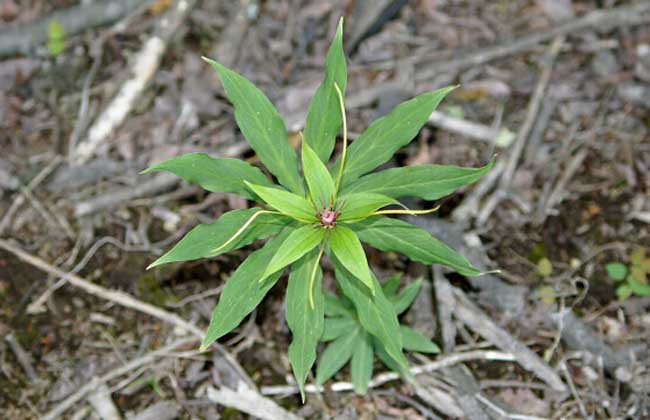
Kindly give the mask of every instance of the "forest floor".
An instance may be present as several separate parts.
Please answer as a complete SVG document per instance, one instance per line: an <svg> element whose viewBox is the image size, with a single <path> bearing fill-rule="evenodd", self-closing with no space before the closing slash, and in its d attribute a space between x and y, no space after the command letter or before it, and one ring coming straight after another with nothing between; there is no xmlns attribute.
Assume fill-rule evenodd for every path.
<svg viewBox="0 0 650 420"><path fill-rule="evenodd" d="M644 292L650 279L650 1L527 0L497 1L243 0L220 2L204 0L117 0L110 2L0 0L0 417L10 419L44 418L157 419L189 418L422 419L650 419L650 298L631 292L608 275L607 264L624 263ZM218 258L144 269L197 223L209 223L226 211L251 205L236 196L206 192L166 174L137 174L152 163L193 150L258 162L240 134L218 79L200 56L212 57L248 77L268 95L287 122L290 140L297 144L308 101L321 80L326 52L340 16L344 16L349 78L346 101L351 139L398 103L417 94L453 84L461 85L442 104L411 145L400 151L389 165L448 164L479 167L497 153L497 165L483 180L440 201L440 213L413 220L482 267L501 272L472 279L368 249L370 261L380 280L401 272L403 285L421 276L425 285L403 321L437 342L444 351L435 357L408 355L412 366L423 370L415 383L378 381L364 396L329 385L322 392L309 393L303 406L293 386L287 352L290 336L284 317L285 282L279 282L253 314L208 352L198 353L198 333L206 327L224 281L250 251L248 248ZM35 32L49 27L49 41L38 44L10 29L19 27ZM66 8L63 27L78 28L59 36L46 19ZM91 7L104 2L123 6L111 22L92 23L109 12ZM340 385L350 379L345 369L333 379ZM325 270L325 284L332 288L332 273Z"/></svg>

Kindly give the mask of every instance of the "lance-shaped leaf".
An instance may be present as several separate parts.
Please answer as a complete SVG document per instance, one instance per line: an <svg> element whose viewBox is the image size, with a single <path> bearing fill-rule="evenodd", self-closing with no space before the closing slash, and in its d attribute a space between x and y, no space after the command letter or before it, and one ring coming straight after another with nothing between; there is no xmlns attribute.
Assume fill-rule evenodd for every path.
<svg viewBox="0 0 650 420"><path fill-rule="evenodd" d="M366 331L360 331L351 362L350 369L350 373L355 392L361 394L365 394L367 391L369 382L372 376L373 368L373 361L374 355L372 341L372 337Z"/></svg>
<svg viewBox="0 0 650 420"><path fill-rule="evenodd" d="M360 329L358 327L346 334L341 336L329 344L323 352L319 360L317 369L316 382L319 386L330 378L344 366L350 359L358 341Z"/></svg>
<svg viewBox="0 0 650 420"><path fill-rule="evenodd" d="M339 224L331 231L330 244L333 253L345 268L365 285L373 295L375 292L372 277L364 251L358 237L351 229Z"/></svg>
<svg viewBox="0 0 650 420"><path fill-rule="evenodd" d="M279 232L291 222L290 218L280 215L263 213L255 217L257 213L264 210L258 208L234 210L226 213L215 222L211 224L201 224L195 227L188 233L169 251L152 263L149 267L150 268L166 263L213 257L245 246L256 240L266 238ZM253 216L255 218L246 229L240 230ZM232 239L240 231L239 237Z"/></svg>
<svg viewBox="0 0 650 420"><path fill-rule="evenodd" d="M289 278L286 296L286 319L293 338L288 350L289 359L303 400L304 402L304 384L308 374L312 367L316 358L316 349L320 338L323 333L324 315L324 296L321 288L322 278L322 272L320 268L318 259L319 253L316 249L293 264ZM316 276L312 285L310 279L314 268L316 268ZM311 292L313 295L314 308L309 304Z"/></svg>
<svg viewBox="0 0 650 420"><path fill-rule="evenodd" d="M306 142L302 142L302 159L303 171L309 190L309 192L313 202L319 209L328 208L333 204L332 201L335 191L334 181L330 175L328 169Z"/></svg>
<svg viewBox="0 0 650 420"><path fill-rule="evenodd" d="M373 212L381 208L392 204L397 205L401 205L397 200L382 194L360 192L358 193L353 193L340 197L338 201L342 203L340 211L339 221L350 221L362 219L367 217Z"/></svg>
<svg viewBox="0 0 650 420"><path fill-rule="evenodd" d="M262 277L263 278L277 272L298 259L316 247L323 239L326 232L324 228L306 225L294 230L286 239L271 259Z"/></svg>
<svg viewBox="0 0 650 420"><path fill-rule="evenodd" d="M346 334L353 329L358 326L357 321L352 318L348 317L335 317L331 318L326 318L324 323L324 327L322 335L320 339L325 342L333 340L339 337L344 334Z"/></svg>
<svg viewBox="0 0 650 420"><path fill-rule="evenodd" d="M346 300L340 299L332 294L328 292L325 296L325 314L329 317L336 317L340 316L353 318L355 314L354 308L350 302Z"/></svg>
<svg viewBox="0 0 650 420"><path fill-rule="evenodd" d="M277 177L280 183L293 192L300 193L302 189L298 174L297 156L287 141L286 128L279 114L266 95L256 87L250 81L213 60L203 57L204 60L210 64L218 75L223 85L226 95L234 107L236 121L241 131L248 142L269 171Z"/></svg>
<svg viewBox="0 0 650 420"><path fill-rule="evenodd" d="M252 200L258 199L245 185L244 181L267 186L273 185L260 170L239 159L225 158L213 158L204 153L190 153L170 159L154 165L141 172L145 173L156 170L162 170L170 172L182 178L188 182L199 185L206 190L214 192L233 193Z"/></svg>
<svg viewBox="0 0 650 420"><path fill-rule="evenodd" d="M465 185L473 183L485 175L493 166L495 160L494 158L486 165L479 168L466 168L454 166L434 165L427 165L393 168L364 176L345 187L341 194L347 194L361 192L381 194L397 199L403 197L416 197L428 200L435 200L445 196Z"/></svg>
<svg viewBox="0 0 650 420"><path fill-rule="evenodd" d="M330 256L335 265L336 271L336 279L344 294L354 303L360 323L366 331L375 337L383 345L390 357L396 361L398 365L408 369L408 363L402 352L402 344L398 320L392 304L383 293L380 285L373 275L374 288L376 292L373 297L366 287L359 283L353 275L347 271L337 258Z"/></svg>
<svg viewBox="0 0 650 420"><path fill-rule="evenodd" d="M394 251L404 254L411 260L428 264L440 264L445 265L464 275L471 276L477 276L483 274L480 270L476 269L462 256L451 249L445 244L431 236L428 232L401 220L380 216L366 219L360 222L349 225L357 234L362 241L373 247L383 251Z"/></svg>
<svg viewBox="0 0 650 420"><path fill-rule="evenodd" d="M343 173L342 186L347 185L362 175L369 172L389 160L396 151L410 142L416 135L443 98L456 87L449 87L420 95L397 106L387 115L374 121L349 147ZM338 173L339 159L332 169L333 174Z"/></svg>
<svg viewBox="0 0 650 420"><path fill-rule="evenodd" d="M342 42L343 28L343 20L340 19L336 33L329 50L326 60L325 77L312 98L308 108L304 134L306 142L310 145L322 162L328 161L333 149L337 133L342 121L338 98L334 85L336 83L344 96L347 79L347 71Z"/></svg>
<svg viewBox="0 0 650 420"><path fill-rule="evenodd" d="M212 314L210 324L206 332L201 346L203 350L215 341L235 328L261 301L269 290L278 280L280 273L273 274L260 283L260 281L270 259L277 251L283 242L290 234L290 229L288 228L266 243L264 247L252 253L237 269L227 281L221 293L219 301Z"/></svg>
<svg viewBox="0 0 650 420"><path fill-rule="evenodd" d="M399 294L395 295L388 296L388 299L393 303L395 310L398 315L404 312L412 303L417 296L421 287L422 283L422 278L418 278L416 281L412 282L405 287Z"/></svg>
<svg viewBox="0 0 650 420"><path fill-rule="evenodd" d="M383 283L382 284L382 289L387 298L392 299L394 294L395 296L399 286L401 275L398 273L396 273Z"/></svg>
<svg viewBox="0 0 650 420"><path fill-rule="evenodd" d="M267 204L280 212L295 219L305 222L310 222L317 221L316 211L306 199L296 194L276 188L270 188L246 182L244 183Z"/></svg>
<svg viewBox="0 0 650 420"><path fill-rule="evenodd" d="M406 350L424 353L439 353L440 349L437 345L421 334L413 329L403 325L400 325L400 331L402 339L403 347Z"/></svg>

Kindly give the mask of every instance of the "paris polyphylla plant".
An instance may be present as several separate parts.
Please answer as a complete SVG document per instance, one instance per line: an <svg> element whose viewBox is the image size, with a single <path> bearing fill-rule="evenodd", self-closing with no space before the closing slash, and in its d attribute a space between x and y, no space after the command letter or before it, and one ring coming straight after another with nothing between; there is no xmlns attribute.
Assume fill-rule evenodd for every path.
<svg viewBox="0 0 650 420"><path fill-rule="evenodd" d="M494 162L480 168L433 165L401 167L370 173L415 137L432 112L452 87L422 94L397 106L387 115L375 121L348 148L344 96L347 80L347 71L342 45L342 20L327 55L325 76L310 102L301 147L302 178L299 171L297 155L288 142L284 123L267 97L248 80L215 61L204 58L215 70L234 109L235 119L243 135L266 168L280 183L275 185L260 169L238 159L213 158L201 153L186 154L152 166L145 171L166 170L213 192L235 193L265 206L227 212L212 224L196 226L168 252L156 260L150 267L170 262L212 257L241 248L258 240L272 237L264 246L250 254L233 273L224 286L201 345L202 350L234 329L260 302L280 277L285 267L291 266L286 295L286 320L293 337L288 353L294 374L304 402L304 384L316 358L317 346L323 332L324 316L321 259L327 256L334 264L336 281L341 292L355 307L360 325L385 351L386 355L402 370L409 366L405 356L396 312L369 267L361 242L380 250L400 252L412 260L428 264L443 264L462 274L472 276L482 274L464 258L423 230L389 215L429 213L436 210L382 209L387 206L400 205L398 198L407 197L435 200L477 180L490 170ZM342 127L342 145L340 157L328 169L327 164L333 151L337 134Z"/></svg>

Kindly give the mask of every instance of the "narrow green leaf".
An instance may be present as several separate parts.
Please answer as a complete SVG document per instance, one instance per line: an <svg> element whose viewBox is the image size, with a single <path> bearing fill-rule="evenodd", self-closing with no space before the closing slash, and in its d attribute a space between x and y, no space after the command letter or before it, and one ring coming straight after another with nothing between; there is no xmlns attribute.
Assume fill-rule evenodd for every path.
<svg viewBox="0 0 650 420"><path fill-rule="evenodd" d="M288 355L303 401L305 400L304 383L316 359L316 350L319 340L323 333L324 321L324 298L321 286L322 280L322 271L318 265L318 251L314 250L293 264L289 278L286 296L286 319L293 338L288 350ZM314 266L318 267L313 287L310 291L310 278ZM309 303L309 297L313 293L314 308Z"/></svg>
<svg viewBox="0 0 650 420"><path fill-rule="evenodd" d="M235 328L245 316L249 314L261 301L280 276L280 273L275 273L261 282L259 280L262 276L269 261L289 235L290 231L287 229L266 243L265 246L249 255L247 259L237 268L225 285L221 293L219 301L212 314L210 324L206 332L201 347L202 351L212 343Z"/></svg>
<svg viewBox="0 0 650 420"><path fill-rule="evenodd" d="M391 370L399 374L403 379L408 380L412 380L412 375L409 370L408 365L401 365L396 362L387 352L385 348L381 342L375 337L372 338L373 344L373 348L375 353L382 363Z"/></svg>
<svg viewBox="0 0 650 420"><path fill-rule="evenodd" d="M375 293L374 284L366 256L358 237L352 230L339 224L331 231L330 244L333 253L346 269L364 284L373 295Z"/></svg>
<svg viewBox="0 0 650 420"><path fill-rule="evenodd" d="M376 293L373 297L366 287L360 284L352 274L348 272L335 256L329 256L335 265L337 282L346 296L354 303L360 323L366 331L378 339L381 344L385 347L386 351L398 364L407 368L408 364L402 352L402 346L398 320L393 306L383 293L380 285L373 276Z"/></svg>
<svg viewBox="0 0 650 420"><path fill-rule="evenodd" d="M347 71L342 42L343 30L343 21L341 17L326 59L325 77L315 93L309 105L306 119L304 135L306 141L316 153L322 162L328 161L334 147L336 136L342 121L339 106L338 98L334 86L335 82L343 94L345 94L347 78Z"/></svg>
<svg viewBox="0 0 650 420"><path fill-rule="evenodd" d="M465 185L470 184L478 180L491 170L495 161L494 157L487 165L479 168L467 168L454 166L432 165L410 166L389 169L363 176L343 189L342 194L348 194L361 192L381 194L394 198L411 197L416 197L428 200L435 200L450 194L457 189Z"/></svg>
<svg viewBox="0 0 650 420"><path fill-rule="evenodd" d="M340 211L339 221L352 221L365 218L375 211L390 204L401 205L399 202L392 198L385 195L372 193L361 192L348 194L339 198L339 203L342 203Z"/></svg>
<svg viewBox="0 0 650 420"><path fill-rule="evenodd" d="M398 273L396 273L383 283L382 286L383 291L387 298L391 299L391 295L397 295L397 288L399 287L401 275Z"/></svg>
<svg viewBox="0 0 650 420"><path fill-rule="evenodd" d="M317 222L316 211L304 197L276 188L271 188L253 184L244 181L247 186L267 204L280 212L297 220L305 222Z"/></svg>
<svg viewBox="0 0 650 420"><path fill-rule="evenodd" d="M276 176L281 184L295 193L302 193L302 188L298 174L297 156L287 141L286 128L279 114L266 95L245 78L213 60L203 57L204 60L212 66L222 82L226 95L234 107L236 121L242 133L260 159L272 174Z"/></svg>
<svg viewBox="0 0 650 420"><path fill-rule="evenodd" d="M326 232L323 228L306 225L292 231L272 258L267 267L262 277L263 278L277 272L298 259L316 247L324 238Z"/></svg>
<svg viewBox="0 0 650 420"><path fill-rule="evenodd" d="M620 281L624 280L627 275L628 271L626 266L619 262L613 262L615 263L610 263L606 265L606 269L609 277L616 281Z"/></svg>
<svg viewBox="0 0 650 420"><path fill-rule="evenodd" d="M348 301L339 298L330 293L325 293L325 314L330 317L336 317L340 316L345 317L349 317L351 318L355 316L354 308L352 306Z"/></svg>
<svg viewBox="0 0 650 420"><path fill-rule="evenodd" d="M325 342L333 340L339 337L344 334L348 333L356 328L358 324L353 318L345 317L339 317L329 318L329 317L325 319L323 333L320 339Z"/></svg>
<svg viewBox="0 0 650 420"><path fill-rule="evenodd" d="M245 185L244 181L269 187L273 185L260 170L239 159L223 158L213 158L204 153L191 153L176 157L154 165L141 172L144 173L157 170L164 170L176 175L191 183L196 184L209 191L216 192L233 193L252 200L259 200Z"/></svg>
<svg viewBox="0 0 650 420"><path fill-rule="evenodd" d="M396 151L407 144L414 138L443 98L456 87L448 87L420 95L395 107L389 114L373 122L362 135L357 138L349 147L343 175L342 186L349 184L360 176L371 171L391 158ZM338 173L339 159L332 169L332 173Z"/></svg>
<svg viewBox="0 0 650 420"><path fill-rule="evenodd" d="M360 331L351 360L350 371L351 378L355 391L359 394L366 394L373 370L373 354L372 338L366 331Z"/></svg>
<svg viewBox="0 0 650 420"><path fill-rule="evenodd" d="M393 251L402 253L412 260L428 264L440 264L445 265L464 275L471 276L477 276L484 273L475 268L462 256L458 254L442 242L432 237L429 233L406 222L392 218L379 216L369 218L357 223L348 225L355 231L360 239L371 246L383 251Z"/></svg>
<svg viewBox="0 0 650 420"><path fill-rule="evenodd" d="M230 211L221 216L217 221L211 224L201 224L196 226L179 241L174 247L151 264L150 268L166 263L193 260L201 258L210 258L245 246L259 239L263 239L278 233L291 222L290 218L284 216L272 214L262 214L255 218L248 228L242 231L240 235L222 248L222 245L232 238L249 219L263 209L257 208Z"/></svg>
<svg viewBox="0 0 650 420"><path fill-rule="evenodd" d="M407 285L398 295L394 295L394 297L388 299L394 304L395 310L398 315L404 312L412 303L417 296L420 290L422 283L422 278L418 278L417 280Z"/></svg>
<svg viewBox="0 0 650 420"><path fill-rule="evenodd" d="M312 149L303 140L302 147L302 161L303 171L309 190L312 201L319 209L330 208L333 203L332 202L335 191L335 187L334 182L327 168Z"/></svg>
<svg viewBox="0 0 650 420"><path fill-rule="evenodd" d="M348 334L341 336L329 344L323 352L319 360L317 369L316 384L321 385L335 374L349 361L352 356L360 329L358 327Z"/></svg>
<svg viewBox="0 0 650 420"><path fill-rule="evenodd" d="M406 350L424 353L440 353L440 350L438 346L430 340L415 330L404 325L400 325L400 331L404 349Z"/></svg>

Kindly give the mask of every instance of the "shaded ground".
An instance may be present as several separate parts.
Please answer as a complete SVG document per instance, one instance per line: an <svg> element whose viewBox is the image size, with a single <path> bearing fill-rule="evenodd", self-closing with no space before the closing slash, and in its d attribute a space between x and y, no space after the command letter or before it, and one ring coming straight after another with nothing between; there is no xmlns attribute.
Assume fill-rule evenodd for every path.
<svg viewBox="0 0 650 420"><path fill-rule="evenodd" d="M458 306L466 293L484 312L467 312L494 321L536 354L567 387L563 392L553 391L547 379L515 362L478 360L418 376L418 387L390 381L362 396L330 390L309 396L303 407L295 394L268 396L294 414L307 418L523 418L650 418L649 297L616 298L617 285L606 273L605 264L617 260L629 265L642 248L650 260L650 9L563 33L552 30L600 10L605 14L645 2L579 1L347 1L343 2L289 1L186 2L189 11L167 42L166 50L124 121L111 130L80 164L76 156L117 91L132 75L130 68L153 33L164 33L161 23L180 3L158 0L132 10L120 20L125 26L91 28L65 38L65 52L55 57L42 45L21 56L10 55L0 62L0 237L40 259L109 289L121 290L204 328L226 278L249 251L145 271L145 267L194 225L211 221L225 211L249 205L236 197L204 192L174 179L137 173L150 164L184 152L197 151L256 160L235 127L232 111L214 75L199 57L213 56L248 77L264 90L282 113L296 145L308 101L321 79L325 54L339 16L345 16L350 80L346 94L351 134L361 133L368 123L412 95L451 84L461 84L412 144L399 153L391 165L432 163L479 166L497 151L499 163L492 183L484 182L443 200L439 218L420 217L417 222L501 274L485 279L466 279L370 250L370 259L380 278L404 271L403 283L422 274L429 283L404 319L442 344L449 355L483 348L508 350L457 311L446 319L439 288L450 286ZM36 418L47 413L92 380L188 335L175 326L84 292L25 263L9 252L0 251L0 407L5 418ZM246 375L238 371L238 363L258 388L286 384L291 372L286 354L290 337L283 315L284 284L280 282L253 315L221 342L236 363L217 350L199 355L192 341L105 382L109 390L99 394L100 403L112 402L124 417L156 407L156 418L247 418L246 414L214 402L207 389L235 387ZM61 0L52 2L0 0L0 29L28 23L79 2ZM462 60L535 34L550 34L539 41L472 65ZM85 394L63 414L67 418L107 418ZM428 360L411 358L415 366ZM447 403L436 392L452 397ZM344 371L335 380L349 379Z"/></svg>

